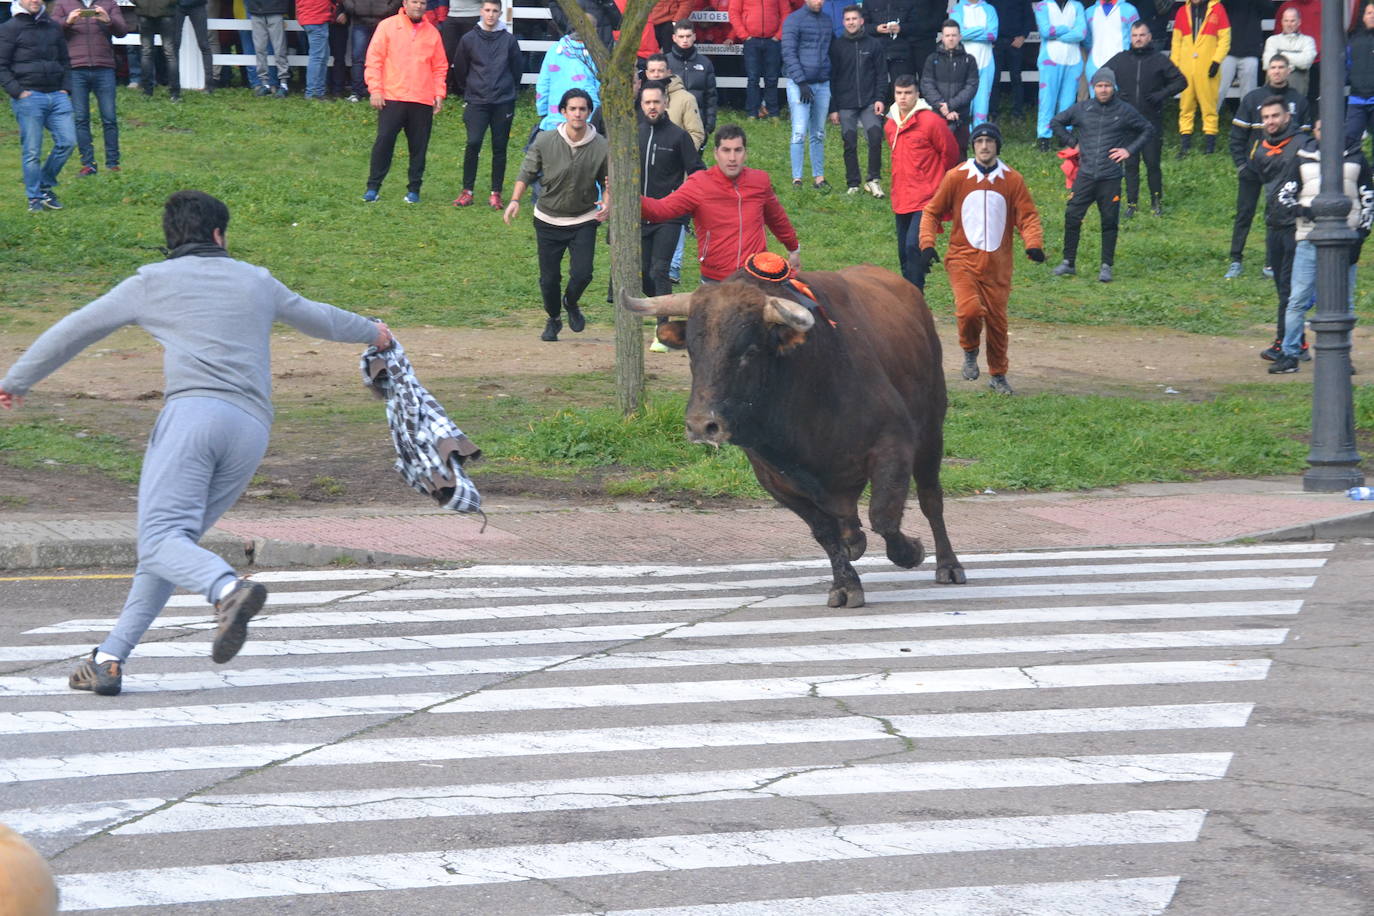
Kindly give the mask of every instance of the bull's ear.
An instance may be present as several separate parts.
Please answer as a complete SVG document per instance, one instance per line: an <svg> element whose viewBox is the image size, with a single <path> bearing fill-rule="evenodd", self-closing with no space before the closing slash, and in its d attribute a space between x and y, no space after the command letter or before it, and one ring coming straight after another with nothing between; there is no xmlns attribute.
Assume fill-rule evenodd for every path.
<svg viewBox="0 0 1374 916"><path fill-rule="evenodd" d="M807 333L785 325L777 325L772 328L772 336L775 343L777 354L784 355L804 343L807 337Z"/></svg>
<svg viewBox="0 0 1374 916"><path fill-rule="evenodd" d="M686 324L685 320L678 319L659 324L656 331L656 336L659 341L671 349L678 350L685 349L685 328Z"/></svg>

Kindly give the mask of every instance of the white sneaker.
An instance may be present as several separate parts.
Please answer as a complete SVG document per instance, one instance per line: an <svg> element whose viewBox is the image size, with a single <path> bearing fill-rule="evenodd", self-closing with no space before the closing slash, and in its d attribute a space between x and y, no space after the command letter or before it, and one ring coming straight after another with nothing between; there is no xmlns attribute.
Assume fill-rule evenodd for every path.
<svg viewBox="0 0 1374 916"><path fill-rule="evenodd" d="M880 199L884 197L884 192L880 184L877 180L870 180L864 184L864 188L874 197Z"/></svg>
<svg viewBox="0 0 1374 916"><path fill-rule="evenodd" d="M847 195L854 196L860 193L860 187L850 187L846 191Z"/></svg>

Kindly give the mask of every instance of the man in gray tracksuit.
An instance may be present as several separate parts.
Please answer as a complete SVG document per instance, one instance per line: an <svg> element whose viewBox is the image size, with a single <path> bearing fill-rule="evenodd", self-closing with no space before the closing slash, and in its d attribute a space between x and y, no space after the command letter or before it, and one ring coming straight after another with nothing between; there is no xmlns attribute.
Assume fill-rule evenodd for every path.
<svg viewBox="0 0 1374 916"><path fill-rule="evenodd" d="M127 325L139 325L164 348L164 406L151 433L140 476L138 503L138 565L125 605L111 634L79 664L68 681L72 688L110 696L120 693L123 664L177 586L202 594L217 609L212 658L220 664L233 658L247 637L247 622L265 603L266 588L238 577L224 560L197 545L198 540L242 494L265 452L272 418L269 340L274 321L284 322L309 335L331 340L390 347L391 334L384 324L297 295L262 268L230 258L224 244L230 211L220 200L198 191L179 191L167 199L163 223L168 249L166 261L146 265L107 293L63 319L39 337L0 381L0 409L19 407L27 391L90 344Z"/></svg>

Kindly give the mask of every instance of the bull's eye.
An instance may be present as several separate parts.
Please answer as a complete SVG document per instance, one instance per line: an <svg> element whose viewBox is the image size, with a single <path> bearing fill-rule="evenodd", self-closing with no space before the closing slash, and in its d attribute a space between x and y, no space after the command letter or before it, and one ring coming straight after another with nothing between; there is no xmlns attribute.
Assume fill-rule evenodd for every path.
<svg viewBox="0 0 1374 916"><path fill-rule="evenodd" d="M744 366L755 356L760 352L760 347L756 344L750 344L742 353L739 358L739 362L740 366Z"/></svg>

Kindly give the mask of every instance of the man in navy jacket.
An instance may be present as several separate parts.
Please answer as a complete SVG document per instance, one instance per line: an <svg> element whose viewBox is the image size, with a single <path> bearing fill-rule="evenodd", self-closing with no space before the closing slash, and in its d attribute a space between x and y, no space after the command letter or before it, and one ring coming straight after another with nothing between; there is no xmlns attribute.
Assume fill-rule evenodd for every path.
<svg viewBox="0 0 1374 916"><path fill-rule="evenodd" d="M18 122L23 176L30 214L63 208L51 189L57 184L57 176L74 149L76 141L73 113L70 97L70 68L68 50L61 26L47 15L42 0L18 0L21 11L0 28L0 84L12 99L11 106ZM44 129L52 135L53 145L47 160L40 165Z"/></svg>

